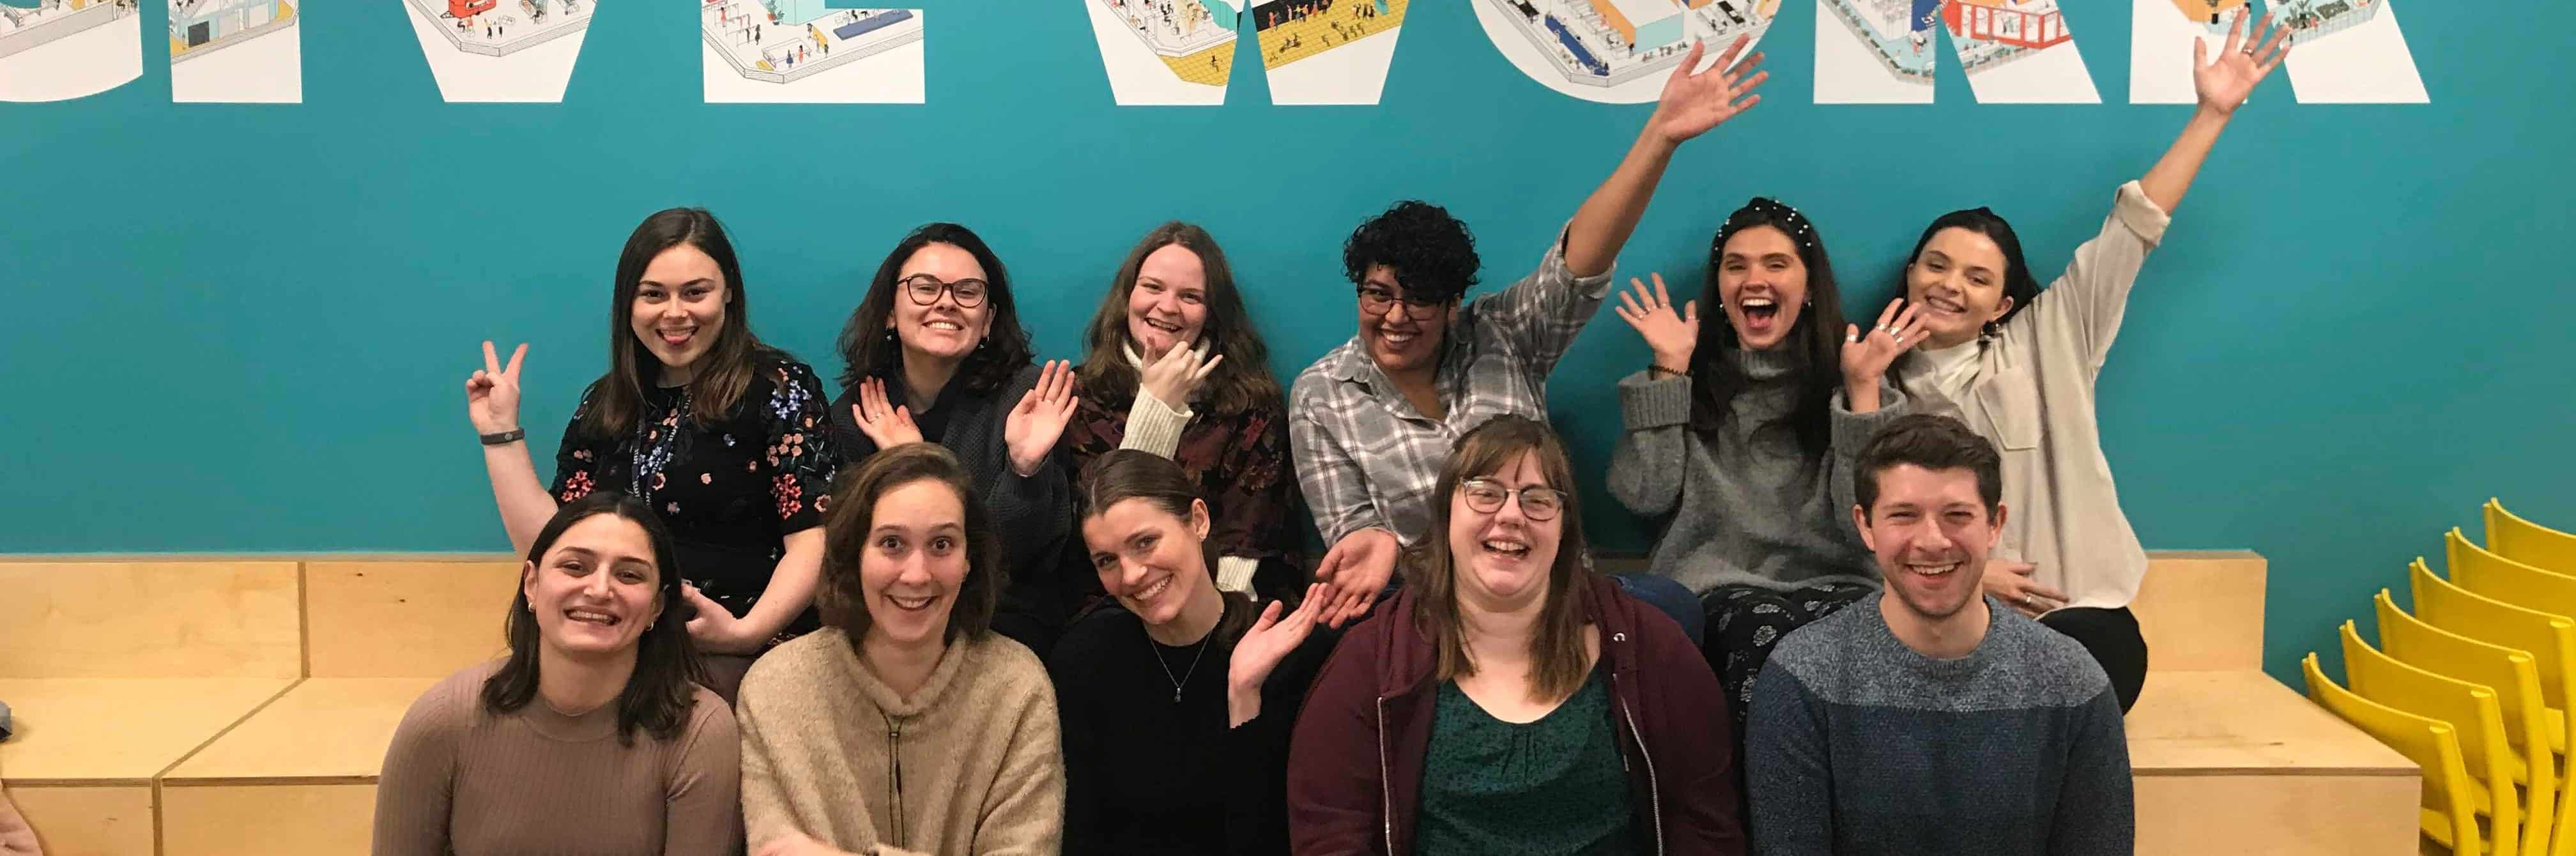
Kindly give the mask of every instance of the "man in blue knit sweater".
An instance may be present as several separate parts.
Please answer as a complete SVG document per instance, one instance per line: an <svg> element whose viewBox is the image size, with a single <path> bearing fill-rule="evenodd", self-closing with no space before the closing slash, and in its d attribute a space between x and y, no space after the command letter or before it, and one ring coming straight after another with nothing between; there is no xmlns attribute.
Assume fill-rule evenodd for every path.
<svg viewBox="0 0 2576 856"><path fill-rule="evenodd" d="M1758 854L2045 854L2081 856L2133 853L2133 796L2121 713L2106 675L2080 644L1982 595L1983 566L2002 529L2000 457L1991 444L1948 416L1918 415L1895 419L1859 453L1853 517L1884 578L1884 591L1785 637L1754 682L1746 758L1752 842Z"/></svg>

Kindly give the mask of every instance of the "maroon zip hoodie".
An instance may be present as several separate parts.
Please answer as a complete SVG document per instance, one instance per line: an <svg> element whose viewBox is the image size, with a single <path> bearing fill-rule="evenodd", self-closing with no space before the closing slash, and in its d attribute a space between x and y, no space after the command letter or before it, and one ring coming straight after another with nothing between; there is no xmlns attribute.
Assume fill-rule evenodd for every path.
<svg viewBox="0 0 2576 856"><path fill-rule="evenodd" d="M1411 620L1417 596L1408 589L1343 639L1320 673L1295 726L1288 770L1288 808L1293 852L1302 856L1412 853L1423 765L1435 719L1435 648ZM1731 754L1730 722L1723 691L1701 654L1670 617L1622 592L1613 580L1589 576L1589 618L1600 628L1601 656L1609 669L1610 713L1624 757L1640 852L1660 856L1734 856L1746 852Z"/></svg>

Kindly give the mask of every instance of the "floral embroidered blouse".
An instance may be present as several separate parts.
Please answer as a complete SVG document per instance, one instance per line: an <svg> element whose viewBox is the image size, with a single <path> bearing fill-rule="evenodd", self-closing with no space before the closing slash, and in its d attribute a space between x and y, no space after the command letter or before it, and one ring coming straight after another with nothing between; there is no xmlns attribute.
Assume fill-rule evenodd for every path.
<svg viewBox="0 0 2576 856"><path fill-rule="evenodd" d="M579 427L591 401L587 390L558 449L552 493L559 502L570 502L597 490L625 490L659 512L677 544L679 575L736 616L746 615L766 589L789 534L821 525L840 457L833 450L822 385L808 366L775 354L763 357L735 411L699 424L686 388L647 388L635 430L618 438L589 437ZM813 630L818 622L810 609L781 633L781 639Z"/></svg>

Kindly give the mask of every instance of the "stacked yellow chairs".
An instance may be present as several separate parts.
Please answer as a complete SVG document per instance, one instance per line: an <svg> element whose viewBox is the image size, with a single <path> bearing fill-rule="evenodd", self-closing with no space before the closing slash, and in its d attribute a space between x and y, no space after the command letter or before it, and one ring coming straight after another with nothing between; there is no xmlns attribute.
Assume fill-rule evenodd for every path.
<svg viewBox="0 0 2576 856"><path fill-rule="evenodd" d="M2486 531L2486 548L2508 559L2558 573L2576 575L2576 535L2529 522L2506 511L2497 500L2491 498L2483 508Z"/></svg>
<svg viewBox="0 0 2576 856"><path fill-rule="evenodd" d="M2504 719L2505 738L2516 754L2516 781L2525 791L2520 809L2525 823L2520 842L2523 856L2544 856L2550 852L2551 831L2556 829L2559 778L2554 754L2552 726L2564 727L2565 717L2551 717L2543 701L2537 669L2531 653L2485 643L2435 627L2400 610L2385 588L2374 597L2381 650L2405 664L2493 691ZM2564 741L2567 735L2557 734L2556 741Z"/></svg>
<svg viewBox="0 0 2576 856"><path fill-rule="evenodd" d="M2375 703L2332 682L2321 670L2313 651L2302 661L2309 697L2322 707L2421 766L2423 773L2424 797L2419 822L2425 836L2459 854L2488 854L2475 819L2468 775L2456 729L2447 724Z"/></svg>
<svg viewBox="0 0 2576 856"><path fill-rule="evenodd" d="M2525 775L2518 758L2507 748L2506 727L2495 691L2487 687L2463 682L2410 666L2370 646L2358 634L2354 622L2346 621L2339 627L2348 687L2355 693L2378 704L2448 724L2455 730L2465 771L2471 810L2489 820L2485 840L2495 854L2520 854L2521 794L2514 782Z"/></svg>
<svg viewBox="0 0 2576 856"><path fill-rule="evenodd" d="M2462 587L2485 596L2528 608L2561 615L2576 616L2576 577L2550 571L2491 552L2468 541L2455 527L2445 535L2446 553L2451 580Z"/></svg>

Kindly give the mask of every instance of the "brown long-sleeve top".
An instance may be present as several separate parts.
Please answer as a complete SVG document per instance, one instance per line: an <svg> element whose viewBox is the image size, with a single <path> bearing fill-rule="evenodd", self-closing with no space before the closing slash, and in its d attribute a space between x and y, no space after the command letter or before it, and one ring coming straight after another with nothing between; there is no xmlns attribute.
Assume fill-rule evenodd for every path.
<svg viewBox="0 0 2576 856"><path fill-rule="evenodd" d="M375 856L465 856L555 853L682 856L740 853L742 840L739 809L739 741L732 712L713 692L698 687L686 727L670 741L638 732L630 746L618 740L615 704L576 717L559 714L538 699L512 714L487 714L478 694L500 662L494 661L465 669L431 688L412 705L390 743L378 786L372 850Z"/></svg>

